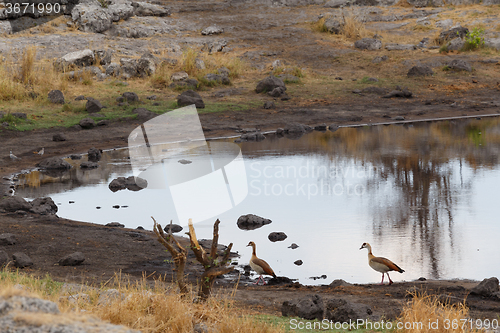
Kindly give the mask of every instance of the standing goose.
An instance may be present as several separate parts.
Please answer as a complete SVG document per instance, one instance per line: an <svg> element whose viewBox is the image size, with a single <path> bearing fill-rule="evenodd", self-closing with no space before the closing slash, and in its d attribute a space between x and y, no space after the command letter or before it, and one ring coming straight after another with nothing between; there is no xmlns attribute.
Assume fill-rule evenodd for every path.
<svg viewBox="0 0 500 333"><path fill-rule="evenodd" d="M252 256L249 263L251 268L260 275L259 278L255 284L258 284L261 278L263 281L265 285L266 283L262 276L263 274L270 275L276 278L276 276L273 270L266 261L265 261L261 259L256 256L256 244L252 241L250 241L247 246L252 246L253 251L252 252Z"/></svg>
<svg viewBox="0 0 500 333"><path fill-rule="evenodd" d="M377 271L382 273L382 279L381 284L383 284L384 277L384 273L388 275L389 281L390 286L393 282L388 273L390 271L396 271L401 273L405 271L388 259L381 257L375 257L372 253L371 245L368 243L363 243L360 249L367 248L369 252L368 255L369 263L370 267Z"/></svg>

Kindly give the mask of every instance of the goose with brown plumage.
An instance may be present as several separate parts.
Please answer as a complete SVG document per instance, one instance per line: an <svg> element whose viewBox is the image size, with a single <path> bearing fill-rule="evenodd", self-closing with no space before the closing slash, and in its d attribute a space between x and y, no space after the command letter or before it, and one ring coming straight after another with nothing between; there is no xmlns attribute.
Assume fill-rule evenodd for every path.
<svg viewBox="0 0 500 333"><path fill-rule="evenodd" d="M247 246L251 246L253 250L252 252L252 256L249 263L251 268L260 275L259 278L255 284L258 284L261 279L263 280L264 284L266 284L262 276L263 274L272 276L276 279L276 276L273 270L267 262L261 259L256 256L256 244L252 241L250 241Z"/></svg>
<svg viewBox="0 0 500 333"><path fill-rule="evenodd" d="M360 249L367 248L369 252L368 253L368 258L370 267L379 272L382 273L382 279L381 284L383 284L384 274L387 274L389 281L390 286L393 282L388 273L390 271L396 271L400 273L404 273L404 270L390 260L383 257L375 257L372 253L372 249L370 243L363 243Z"/></svg>

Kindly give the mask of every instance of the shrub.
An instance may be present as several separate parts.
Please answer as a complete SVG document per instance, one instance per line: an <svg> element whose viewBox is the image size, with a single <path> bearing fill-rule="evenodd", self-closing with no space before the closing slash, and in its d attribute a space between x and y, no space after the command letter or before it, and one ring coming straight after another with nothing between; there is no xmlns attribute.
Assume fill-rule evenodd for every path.
<svg viewBox="0 0 500 333"><path fill-rule="evenodd" d="M484 33L484 29L480 29L476 27L473 30L468 32L465 39L465 43L462 49L464 51L474 50L484 46L484 39L483 35Z"/></svg>

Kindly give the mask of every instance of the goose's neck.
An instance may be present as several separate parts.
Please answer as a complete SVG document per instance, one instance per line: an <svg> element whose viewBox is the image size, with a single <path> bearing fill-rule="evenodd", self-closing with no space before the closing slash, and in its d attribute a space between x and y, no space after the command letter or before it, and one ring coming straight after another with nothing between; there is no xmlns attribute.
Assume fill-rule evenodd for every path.
<svg viewBox="0 0 500 333"><path fill-rule="evenodd" d="M369 252L368 251L368 255L370 258L373 257L375 256L372 254L372 249L370 245L368 243L367 248Z"/></svg>
<svg viewBox="0 0 500 333"><path fill-rule="evenodd" d="M254 243L252 246L252 256L256 256L256 246Z"/></svg>

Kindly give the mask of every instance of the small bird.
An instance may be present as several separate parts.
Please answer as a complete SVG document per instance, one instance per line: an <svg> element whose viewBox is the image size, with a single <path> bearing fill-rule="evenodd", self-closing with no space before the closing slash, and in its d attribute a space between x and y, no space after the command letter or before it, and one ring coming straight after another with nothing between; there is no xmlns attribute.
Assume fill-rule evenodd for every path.
<svg viewBox="0 0 500 333"><path fill-rule="evenodd" d="M13 160L18 160L21 158L19 158L12 153L12 151L10 151L10 158Z"/></svg>
<svg viewBox="0 0 500 333"><path fill-rule="evenodd" d="M382 279L381 284L383 284L384 278L384 273L388 275L389 281L390 286L393 282L388 273L390 271L396 271L401 273L405 271L388 259L381 257L375 257L372 253L371 245L368 243L363 243L360 249L367 248L369 252L368 255L369 263L370 267L377 271L382 273Z"/></svg>
<svg viewBox="0 0 500 333"><path fill-rule="evenodd" d="M263 274L268 275L270 275L276 278L276 276L273 270L266 261L265 261L261 259L256 256L256 244L252 241L250 241L247 246L252 246L253 251L252 252L252 256L249 263L251 268L260 275L259 278L255 284L258 284L261 279L263 280L264 284L266 284L262 276Z"/></svg>
<svg viewBox="0 0 500 333"><path fill-rule="evenodd" d="M37 152L34 152L32 153L37 154L41 156L44 154L44 148L41 149L41 150Z"/></svg>

